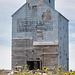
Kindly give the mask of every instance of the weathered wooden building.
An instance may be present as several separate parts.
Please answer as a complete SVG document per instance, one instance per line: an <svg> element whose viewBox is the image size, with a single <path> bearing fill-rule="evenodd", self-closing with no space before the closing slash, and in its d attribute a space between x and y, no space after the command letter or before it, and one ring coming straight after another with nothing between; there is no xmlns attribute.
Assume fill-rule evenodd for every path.
<svg viewBox="0 0 75 75"><path fill-rule="evenodd" d="M68 19L66 18L61 14L57 11L55 9L55 0L26 0L26 3L18 10L12 15L12 69L14 69L15 64L18 63L18 65L22 66L22 65L26 64L30 65L30 69L32 70L33 69L38 69L36 68L42 69L44 65L45 66L51 69L54 68L55 65L60 66L60 65L64 66L64 65L68 66L66 68L67 71L69 68L69 57L68 40Z"/></svg>

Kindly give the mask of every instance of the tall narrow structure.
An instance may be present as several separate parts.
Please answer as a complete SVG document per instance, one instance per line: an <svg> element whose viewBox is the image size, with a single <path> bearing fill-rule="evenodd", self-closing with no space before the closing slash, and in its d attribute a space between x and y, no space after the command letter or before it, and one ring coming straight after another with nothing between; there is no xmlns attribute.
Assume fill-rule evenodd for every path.
<svg viewBox="0 0 75 75"><path fill-rule="evenodd" d="M12 15L12 68L13 70L16 63L20 66L27 64L30 65L30 70L35 69L39 69L37 68L41 69L45 66L49 68L50 68L50 70L56 66L54 65L61 66L59 65L63 66L66 65L66 69L64 70L68 71L69 69L69 57L68 40L68 19L66 18L61 14L57 11L55 9L55 0L27 0L25 4L18 10Z"/></svg>

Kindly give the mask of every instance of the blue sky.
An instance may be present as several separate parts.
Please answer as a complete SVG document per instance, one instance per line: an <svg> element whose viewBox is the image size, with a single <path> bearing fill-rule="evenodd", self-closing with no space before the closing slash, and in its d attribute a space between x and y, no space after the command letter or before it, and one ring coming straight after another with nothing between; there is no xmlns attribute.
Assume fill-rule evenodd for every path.
<svg viewBox="0 0 75 75"><path fill-rule="evenodd" d="M27 1L23 0L0 0L0 69L11 69L11 40L12 34L11 36L12 30L12 20L11 15L18 9ZM74 50L75 46L75 25L74 27L75 23L75 0L55 0L55 2L56 10L63 14L63 15L69 19L69 57L70 61L69 66L70 64L70 69L71 69L75 70L75 48Z"/></svg>

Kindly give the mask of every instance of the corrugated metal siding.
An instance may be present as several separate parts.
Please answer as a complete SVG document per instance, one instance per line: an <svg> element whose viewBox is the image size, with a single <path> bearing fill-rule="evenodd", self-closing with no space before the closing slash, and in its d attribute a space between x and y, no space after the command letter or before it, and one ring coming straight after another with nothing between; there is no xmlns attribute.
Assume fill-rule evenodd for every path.
<svg viewBox="0 0 75 75"><path fill-rule="evenodd" d="M46 4L42 5L43 6L38 6L35 8L36 7L32 8L34 7L29 8L27 3L23 8L22 6L22 10L21 8L16 14L15 13L12 19L12 24L13 22L12 26L12 30L13 28L12 33L12 38L34 38L34 41L58 41L58 15L56 11L55 11L50 7ZM50 16L51 17L48 21L47 17ZM38 32L38 30L41 30L41 33ZM50 13L49 12L51 13L47 16L46 14ZM44 17L43 16L42 18L43 14L44 13L45 13ZM45 20L46 18L47 20L46 22ZM43 19L43 17L44 18L44 22ZM27 21L27 25L26 23Z"/></svg>
<svg viewBox="0 0 75 75"><path fill-rule="evenodd" d="M62 16L59 14L58 19L59 17L59 33L58 31L59 35L58 33L59 39L59 65L63 65L62 66L66 65L67 66L65 70L69 70L69 64L68 66L69 62L69 55L68 42L69 41L68 38L68 20L67 20Z"/></svg>

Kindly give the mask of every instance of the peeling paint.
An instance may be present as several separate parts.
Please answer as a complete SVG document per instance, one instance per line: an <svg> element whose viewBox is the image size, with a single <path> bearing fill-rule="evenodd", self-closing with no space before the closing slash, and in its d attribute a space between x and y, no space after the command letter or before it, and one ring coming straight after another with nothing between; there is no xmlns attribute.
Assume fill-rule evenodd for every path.
<svg viewBox="0 0 75 75"><path fill-rule="evenodd" d="M40 30L37 30L37 36L42 38L43 40L43 35L42 30L38 29Z"/></svg>
<svg viewBox="0 0 75 75"><path fill-rule="evenodd" d="M29 9L31 6L32 8L32 2L31 0L28 4Z"/></svg>
<svg viewBox="0 0 75 75"><path fill-rule="evenodd" d="M42 20L47 22L47 21L51 20L51 13L48 9L46 12L43 12L42 19Z"/></svg>
<svg viewBox="0 0 75 75"><path fill-rule="evenodd" d="M35 5L40 6L41 6L45 3L44 2L43 0L37 0L37 4L36 2Z"/></svg>

